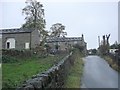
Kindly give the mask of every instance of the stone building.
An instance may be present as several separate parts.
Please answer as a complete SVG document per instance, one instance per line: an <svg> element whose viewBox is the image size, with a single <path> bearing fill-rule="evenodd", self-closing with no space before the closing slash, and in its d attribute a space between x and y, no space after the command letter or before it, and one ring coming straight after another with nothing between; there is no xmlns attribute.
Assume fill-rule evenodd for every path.
<svg viewBox="0 0 120 90"><path fill-rule="evenodd" d="M46 41L46 42L54 51L56 48L56 46L58 46L58 50L69 50L67 49L71 48L76 45L83 47L84 52L86 53L87 49L87 44L84 40L84 36L82 34L82 37L62 37L52 38L48 38Z"/></svg>
<svg viewBox="0 0 120 90"><path fill-rule="evenodd" d="M2 49L19 49L17 50L25 49L29 49L34 48L38 45L40 44L40 34L38 30L30 29L24 29L20 28L22 29L4 29L0 30L0 35L2 35Z"/></svg>

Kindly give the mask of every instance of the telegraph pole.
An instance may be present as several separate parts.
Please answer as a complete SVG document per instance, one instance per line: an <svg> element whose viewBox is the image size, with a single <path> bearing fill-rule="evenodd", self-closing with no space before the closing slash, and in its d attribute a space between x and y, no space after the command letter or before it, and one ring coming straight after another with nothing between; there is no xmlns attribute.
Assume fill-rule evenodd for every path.
<svg viewBox="0 0 120 90"><path fill-rule="evenodd" d="M98 44L100 48L100 36L98 36Z"/></svg>

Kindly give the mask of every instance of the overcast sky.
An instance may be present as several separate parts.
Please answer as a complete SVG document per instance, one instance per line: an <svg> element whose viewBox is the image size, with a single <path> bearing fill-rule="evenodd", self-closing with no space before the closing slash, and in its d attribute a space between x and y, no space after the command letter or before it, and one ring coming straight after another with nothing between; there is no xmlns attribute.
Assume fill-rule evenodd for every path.
<svg viewBox="0 0 120 90"><path fill-rule="evenodd" d="M46 26L46 30L50 30L51 25L59 22L66 26L66 28L65 29L68 35L66 36L71 37L81 37L81 34L84 34L85 42L86 40L88 47L87 45L88 50L90 48L97 48L98 46L98 36L101 36L101 40L102 39L102 35L111 33L110 40L110 44L112 44L116 41L118 41L118 2L115 0L111 0L103 2L104 1L100 2L102 0L96 0L98 2L92 1L93 2L89 2L86 0L81 2L77 0L69 1L63 1L55 2L55 0L52 0L52 2L42 2L44 6L45 12ZM22 15L22 8L26 7L24 2L16 1L16 2L14 1L8 2L8 0L5 1L0 2L0 16L1 14L0 19L3 22L0 22L0 28L19 28L25 22L24 17L26 16Z"/></svg>

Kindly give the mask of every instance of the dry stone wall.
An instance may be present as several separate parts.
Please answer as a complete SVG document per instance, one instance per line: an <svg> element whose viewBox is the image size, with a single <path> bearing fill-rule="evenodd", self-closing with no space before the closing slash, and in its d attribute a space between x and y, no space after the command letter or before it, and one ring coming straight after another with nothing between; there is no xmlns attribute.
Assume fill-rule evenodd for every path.
<svg viewBox="0 0 120 90"><path fill-rule="evenodd" d="M71 65L73 65L74 61L72 58L72 53L71 53L67 56L56 65L55 65L47 71L43 73L35 75L30 79L24 82L21 86L16 89L17 90L36 90L40 89L44 90L48 88L63 88L64 84L64 81L68 73L69 68L70 70Z"/></svg>

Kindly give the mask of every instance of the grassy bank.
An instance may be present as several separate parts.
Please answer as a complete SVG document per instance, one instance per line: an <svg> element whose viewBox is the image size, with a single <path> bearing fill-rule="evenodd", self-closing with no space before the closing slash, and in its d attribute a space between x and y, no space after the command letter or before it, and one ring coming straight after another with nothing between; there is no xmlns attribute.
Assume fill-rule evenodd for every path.
<svg viewBox="0 0 120 90"><path fill-rule="evenodd" d="M19 59L18 61L20 62L10 63L3 63L2 66L2 74L3 84L3 88L14 88L21 84L24 81L30 78L34 75L45 71L47 70L59 61L64 57L67 55L63 54L62 55L48 56L44 58L34 57L26 58L22 58L21 62Z"/></svg>
<svg viewBox="0 0 120 90"><path fill-rule="evenodd" d="M64 87L67 88L80 88L81 82L80 83L83 71L83 63L82 56L79 51L77 51L74 53L74 57L75 61L74 64L71 68L67 77L65 81L65 83Z"/></svg>
<svg viewBox="0 0 120 90"><path fill-rule="evenodd" d="M113 69L119 72L120 72L120 70L117 63L113 62L113 60L108 56L103 56L103 57Z"/></svg>
<svg viewBox="0 0 120 90"><path fill-rule="evenodd" d="M0 90L2 89L2 68L0 66ZM1 64L1 63L0 62L0 64Z"/></svg>

